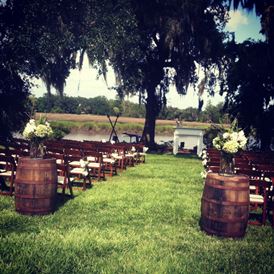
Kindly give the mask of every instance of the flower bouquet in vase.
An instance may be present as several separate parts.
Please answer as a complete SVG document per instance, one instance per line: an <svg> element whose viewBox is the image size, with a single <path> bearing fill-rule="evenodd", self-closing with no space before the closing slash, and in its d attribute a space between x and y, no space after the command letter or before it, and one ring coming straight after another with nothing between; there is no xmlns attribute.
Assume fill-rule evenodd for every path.
<svg viewBox="0 0 274 274"><path fill-rule="evenodd" d="M244 149L247 142L247 138L246 138L244 133L242 129L230 129L226 131L223 131L218 134L218 136L213 139L213 146L220 151L221 155L220 156L220 166L219 173L222 175L233 175L234 173L234 157L237 152Z"/></svg>
<svg viewBox="0 0 274 274"><path fill-rule="evenodd" d="M32 158L44 158L45 152L44 145L44 141L45 141L51 137L53 133L52 129L50 125L46 120L46 119L41 117L38 121L33 120L35 119L30 119L30 120L27 124L23 132L23 136L30 141L30 148L29 150L31 159Z"/></svg>

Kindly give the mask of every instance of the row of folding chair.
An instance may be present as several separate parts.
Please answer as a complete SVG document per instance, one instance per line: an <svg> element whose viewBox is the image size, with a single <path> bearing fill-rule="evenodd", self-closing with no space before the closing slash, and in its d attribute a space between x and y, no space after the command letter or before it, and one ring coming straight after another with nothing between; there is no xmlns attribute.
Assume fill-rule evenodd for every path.
<svg viewBox="0 0 274 274"><path fill-rule="evenodd" d="M145 162L145 153L143 153L143 145L134 144L134 151L132 151L132 144L107 144L99 142L94 142L88 141L82 142L70 140L63 140L59 141L49 141L45 143L46 149L47 157L51 157L56 158L58 175L58 184L62 189L62 193L65 193L67 188L72 196L72 187L75 182L82 182L82 189L86 190L87 184L91 185L91 180L98 180L105 179L105 175L113 176L117 174L117 169L124 170L129 166L133 166L138 163ZM9 187L9 191L4 193L11 195L14 189L14 184L16 173L16 167L19 157L25 156L29 156L29 142L23 139L15 138L12 142L6 143L1 143L0 154L1 158L0 165L0 183L3 182L0 186L6 186L5 181L8 181Z"/></svg>
<svg viewBox="0 0 274 274"><path fill-rule="evenodd" d="M14 190L14 185L16 173L16 164L14 158L11 156L0 154L0 195L12 195L12 194ZM7 184L8 182L8 186Z"/></svg>
<svg viewBox="0 0 274 274"><path fill-rule="evenodd" d="M94 142L86 141L82 142L69 140L62 140L62 141L47 143L47 152L49 157L56 157L53 155L57 153L64 156L63 162L67 167L66 175L70 177L67 185L71 184L75 179L83 181L83 189L86 189L87 181L90 185L92 180L98 180L105 179L105 175L113 176L117 174L117 169L120 168L120 170L126 169L127 166L133 166L134 162L138 163L136 155L140 155L140 153L128 153L124 145L103 144L100 142ZM145 153L143 153L144 157L145 159ZM142 150L142 147L138 148ZM58 159L59 163L61 159ZM84 167L82 166L84 162Z"/></svg>
<svg viewBox="0 0 274 274"><path fill-rule="evenodd" d="M242 160L239 164L235 163L236 167L236 172L241 174L245 174L249 176L250 180L250 187L251 191L250 196L250 216L256 216L255 212L261 211L261 218L259 221L255 218L249 222L252 224L261 224L265 225L268 216L271 216L272 211L272 218L270 217L271 222L273 227L274 227L274 165L274 156L273 152L262 152L244 151L241 156Z"/></svg>
<svg viewBox="0 0 274 274"><path fill-rule="evenodd" d="M113 164L115 159L116 163L117 161L118 168L122 169L126 169L127 166L133 166L138 163L145 163L145 154L143 151L143 145L137 144L131 145L133 144L114 144L98 142L90 141L86 141L82 142L69 140L63 140L60 142L48 143L47 145L58 147L63 147L63 149L69 148L70 149L89 150L93 150L99 152L103 154L103 160L106 165L109 164L111 170L112 169L111 164ZM113 173L110 169L110 174L113 175ZM134 152L133 153L132 148L134 148Z"/></svg>
<svg viewBox="0 0 274 274"><path fill-rule="evenodd" d="M26 156L28 155L27 145L25 143L21 148L19 143L13 142L12 143L0 142L0 195L12 195L14 191L14 186L16 173L16 169L19 157Z"/></svg>
<svg viewBox="0 0 274 274"><path fill-rule="evenodd" d="M268 215L271 222L274 228L274 170L273 153L266 153L265 158L263 152L242 152L234 157L234 170L235 174L241 174L245 175L249 177L250 189L250 218L249 223L254 225L260 224L265 225L267 220ZM220 152L217 150L212 148L207 150L207 168L206 166L208 172L218 172L220 163ZM267 162L268 164L264 163Z"/></svg>

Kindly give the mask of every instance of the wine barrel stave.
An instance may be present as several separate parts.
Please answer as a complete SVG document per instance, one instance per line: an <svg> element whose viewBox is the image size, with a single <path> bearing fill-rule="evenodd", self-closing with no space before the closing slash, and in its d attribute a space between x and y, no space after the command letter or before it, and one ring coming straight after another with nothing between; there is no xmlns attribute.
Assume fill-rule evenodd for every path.
<svg viewBox="0 0 274 274"><path fill-rule="evenodd" d="M247 176L238 175L232 176L225 176L214 173L208 173L206 180L202 199L201 212L201 228L209 234L226 237L244 237L248 219L249 209L249 181Z"/></svg>
<svg viewBox="0 0 274 274"><path fill-rule="evenodd" d="M39 159L24 157L19 159L19 163L17 169L15 184L15 201L16 211L22 214L31 215L41 215L48 214L54 211L57 188L57 180L56 159Z"/></svg>

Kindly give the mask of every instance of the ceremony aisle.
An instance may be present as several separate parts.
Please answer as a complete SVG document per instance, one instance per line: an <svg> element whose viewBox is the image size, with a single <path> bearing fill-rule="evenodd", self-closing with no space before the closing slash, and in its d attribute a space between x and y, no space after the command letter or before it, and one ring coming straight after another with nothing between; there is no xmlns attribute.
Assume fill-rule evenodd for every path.
<svg viewBox="0 0 274 274"><path fill-rule="evenodd" d="M96 182L92 188L84 192L76 192L76 197L60 204L55 213L51 215L40 217L32 217L20 215L14 211L14 197L0 196L0 273L186 273L274 273L274 265L273 230L270 225L266 226L248 226L245 238L241 240L225 239L208 236L199 227L201 199L203 188L203 180L200 174L202 170L201 161L194 156L148 155L146 163L129 168L118 175L103 182Z"/></svg>

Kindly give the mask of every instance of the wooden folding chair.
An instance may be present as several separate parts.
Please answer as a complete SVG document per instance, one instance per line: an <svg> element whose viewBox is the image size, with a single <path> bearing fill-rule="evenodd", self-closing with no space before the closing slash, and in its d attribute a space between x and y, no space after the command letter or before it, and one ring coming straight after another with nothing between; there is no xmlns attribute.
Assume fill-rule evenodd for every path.
<svg viewBox="0 0 274 274"><path fill-rule="evenodd" d="M264 173L266 179L270 179L268 180L272 183L271 184L268 194L269 195L268 200L268 213L271 219L271 223L273 228L274 228L274 169L270 171L266 171L265 174ZM271 213L269 212L272 212L272 219L271 217Z"/></svg>
<svg viewBox="0 0 274 274"><path fill-rule="evenodd" d="M254 170L254 166L249 166L249 168L241 168L237 170L237 174L244 174L248 176L249 176L250 191L250 219L251 219L251 217L260 217L260 221L256 220L259 219L257 218L253 220L249 220L249 224L258 225L265 225L267 217L267 208L269 200L269 192L271 184L270 180L266 180L264 172L263 173L260 169Z"/></svg>
<svg viewBox="0 0 274 274"><path fill-rule="evenodd" d="M70 148L66 147L64 153L65 155L70 156L80 157L80 158L84 156L83 153L82 149L77 145L77 149L76 147L72 148Z"/></svg>
<svg viewBox="0 0 274 274"><path fill-rule="evenodd" d="M249 221L250 224L260 225L264 225L266 224L267 216L267 209L268 203L269 191L271 184L271 182L262 180L255 181L255 180L251 183L260 189L258 194L250 194L250 216L251 214L255 215L256 211L258 211L258 207L261 211L261 220L260 222L256 221Z"/></svg>
<svg viewBox="0 0 274 274"><path fill-rule="evenodd" d="M71 196L73 196L72 185L70 180L69 171L67 166L65 162L65 158L64 154L60 153L62 151L58 150L57 149L58 153L56 153L47 150L46 158L47 157L56 159L57 173L57 187L62 189L62 194L65 195L66 188L67 189L68 189L70 193Z"/></svg>
<svg viewBox="0 0 274 274"><path fill-rule="evenodd" d="M113 175L117 175L118 160L113 158L112 155L112 151L113 149L109 146L103 147L101 146L97 148L98 153L99 152L102 153L104 167L104 171L105 175L108 175L112 177Z"/></svg>
<svg viewBox="0 0 274 274"><path fill-rule="evenodd" d="M88 181L90 186L92 185L88 167L82 165L83 159L79 156L77 156L65 155L65 165L67 165L71 183L73 184L80 183L82 184L82 190L86 191L87 181Z"/></svg>
<svg viewBox="0 0 274 274"><path fill-rule="evenodd" d="M117 166L120 170L121 171L125 170L127 166L127 163L125 155L119 150L116 151L118 152L113 152L111 155L112 158L116 161L117 161Z"/></svg>
<svg viewBox="0 0 274 274"><path fill-rule="evenodd" d="M249 178L249 185L250 193L253 194L259 194L259 187L258 187L256 182L262 180L262 175L260 171L254 170L253 170L251 166L247 166L243 167L242 166L238 166L235 170L235 173L241 175L247 175ZM253 183L254 182L256 183Z"/></svg>
<svg viewBox="0 0 274 274"><path fill-rule="evenodd" d="M274 228L274 165L272 164L259 164L255 167L259 170L260 170L264 177L264 181L266 181L269 183L269 187L267 188L268 198L268 205L267 203L268 214L271 220L272 227ZM271 215L271 211L272 213L272 218Z"/></svg>
<svg viewBox="0 0 274 274"><path fill-rule="evenodd" d="M65 195L66 188L67 189L68 189L70 193L70 194L73 198L73 194L72 185L70 179L70 177L67 165L64 163L58 163L56 164L57 168L57 186L62 189L62 194Z"/></svg>
<svg viewBox="0 0 274 274"><path fill-rule="evenodd" d="M84 150L84 160L86 160L88 162L87 167L89 171L90 176L92 176L92 178L96 178L98 180L105 179L105 175L103 159L102 153L97 152L90 150Z"/></svg>
<svg viewBox="0 0 274 274"><path fill-rule="evenodd" d="M135 146L137 150L137 163L145 163L145 160L147 159L145 159L147 154L146 153L148 149L148 147L143 146L145 145L140 144L136 144Z"/></svg>
<svg viewBox="0 0 274 274"><path fill-rule="evenodd" d="M207 171L212 172L219 172L220 168L220 158L210 158L212 159L208 159L207 164L207 168L206 166Z"/></svg>
<svg viewBox="0 0 274 274"><path fill-rule="evenodd" d="M16 173L16 164L14 158L11 156L4 155L0 155L0 174L1 186L0 195L9 195L11 196L13 194L15 177ZM10 182L9 183L9 186L6 190L6 181Z"/></svg>

